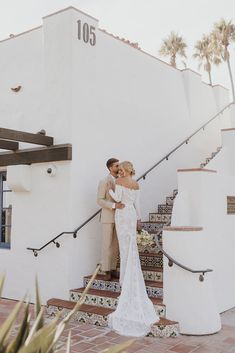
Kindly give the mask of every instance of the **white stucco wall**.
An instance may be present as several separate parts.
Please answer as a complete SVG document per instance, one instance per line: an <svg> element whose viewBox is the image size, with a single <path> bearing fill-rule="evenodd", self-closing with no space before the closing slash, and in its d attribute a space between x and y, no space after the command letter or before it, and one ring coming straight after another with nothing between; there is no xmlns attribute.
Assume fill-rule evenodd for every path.
<svg viewBox="0 0 235 353"><path fill-rule="evenodd" d="M68 9L44 18L42 27L0 43L0 71L3 82L0 88L0 126L34 132L44 128L48 135L55 136L55 143L73 143L73 162L55 163L59 173L52 179L45 172L48 164L31 165L33 186L30 192L13 192L12 250L0 250L0 273L7 267L9 280L4 294L15 299L22 295L22 278L31 293L34 285L32 279L37 269L41 281L43 301L53 296L68 298L68 288L81 286L83 276L93 272L100 255L100 228L98 217L82 230L76 240L63 238L60 250L50 246L37 258L24 249L28 246L38 247L61 231L74 229L98 209L96 202L96 190L98 182L106 173L105 162L110 156L133 161L138 176L160 159L228 104L228 91L221 86L211 87L201 81L200 75L189 70L177 70L157 59L124 43L99 29L97 20L73 8ZM198 165L221 144L220 128L230 127L230 111L226 110L221 119L217 119L153 172L141 184L143 221L177 186L176 168ZM77 20L94 27L97 45L93 46L77 38ZM24 88L18 93L13 93L9 88L20 84ZM48 207L37 207L45 203ZM18 174L16 168L11 172Z"/></svg>

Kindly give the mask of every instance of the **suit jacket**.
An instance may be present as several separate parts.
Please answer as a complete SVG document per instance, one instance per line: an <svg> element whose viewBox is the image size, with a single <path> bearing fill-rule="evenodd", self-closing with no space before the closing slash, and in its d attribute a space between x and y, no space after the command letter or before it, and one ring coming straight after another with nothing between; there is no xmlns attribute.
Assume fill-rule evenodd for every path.
<svg viewBox="0 0 235 353"><path fill-rule="evenodd" d="M99 182L98 189L97 198L97 202L102 209L100 219L101 223L115 223L115 217L114 219L115 213L115 209L112 208L113 205L115 201L112 198L109 193L110 184L114 186L115 188L115 183L110 173L108 176Z"/></svg>

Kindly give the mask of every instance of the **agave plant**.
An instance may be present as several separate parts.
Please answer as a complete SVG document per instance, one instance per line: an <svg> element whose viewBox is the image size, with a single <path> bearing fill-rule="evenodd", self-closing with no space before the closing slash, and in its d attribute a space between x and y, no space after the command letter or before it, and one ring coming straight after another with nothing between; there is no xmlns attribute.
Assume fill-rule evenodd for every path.
<svg viewBox="0 0 235 353"><path fill-rule="evenodd" d="M60 337L70 320L84 302L85 296L98 272L100 268L98 265L95 271L80 299L76 304L73 310L68 313L66 317L62 319L61 314L57 315L57 317L49 323L45 324L43 317L44 310L41 304L39 294L38 283L36 280L36 293L35 314L36 318L32 325L31 323L31 317L29 311L29 301L25 302L25 298L16 304L16 305L5 321L0 327L0 353L53 353L56 349L57 344ZM105 351L108 353L120 353L130 345L134 341L129 341L112 347L108 350ZM9 338L17 319L19 319L19 314L23 314L20 325L18 326L16 336L12 339ZM69 353L70 349L71 334L69 332L66 348L66 352ZM0 298L4 282L4 277L0 277Z"/></svg>
<svg viewBox="0 0 235 353"><path fill-rule="evenodd" d="M176 57L179 56L186 58L187 58L185 51L187 45L182 37L180 36L176 33L172 31L168 37L164 39L161 47L159 51L160 56L170 57L170 64L174 67L176 68Z"/></svg>
<svg viewBox="0 0 235 353"><path fill-rule="evenodd" d="M233 79L230 61L230 57L229 46L232 42L235 42L235 26L232 22L230 19L230 21L226 21L223 17L220 21L214 24L214 28L212 32L212 39L213 49L217 56L219 56L226 62L228 67L231 84L233 101L235 101L235 95Z"/></svg>
<svg viewBox="0 0 235 353"><path fill-rule="evenodd" d="M221 58L217 55L215 54L212 42L212 39L210 35L206 35L204 34L201 40L197 41L194 47L195 51L194 55L193 53L193 58L198 59L199 63L199 68L200 70L203 65L204 70L208 73L210 85L212 85L211 72L212 63L213 64L218 65L222 62Z"/></svg>

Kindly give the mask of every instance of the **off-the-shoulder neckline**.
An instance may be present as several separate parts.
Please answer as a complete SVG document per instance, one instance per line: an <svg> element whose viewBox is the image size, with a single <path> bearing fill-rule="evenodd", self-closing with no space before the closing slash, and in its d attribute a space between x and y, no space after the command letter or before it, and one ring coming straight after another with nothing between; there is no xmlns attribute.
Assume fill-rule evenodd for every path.
<svg viewBox="0 0 235 353"><path fill-rule="evenodd" d="M116 186L122 186L122 187L127 189L130 190L138 191L140 189L138 188L139 189L130 188L120 184L116 184Z"/></svg>

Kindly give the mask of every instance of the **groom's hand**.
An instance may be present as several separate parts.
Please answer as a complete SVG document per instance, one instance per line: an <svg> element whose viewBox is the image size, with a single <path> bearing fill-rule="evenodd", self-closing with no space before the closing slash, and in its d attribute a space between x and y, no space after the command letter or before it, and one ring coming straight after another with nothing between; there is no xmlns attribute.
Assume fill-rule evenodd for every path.
<svg viewBox="0 0 235 353"><path fill-rule="evenodd" d="M116 202L118 203L115 203L115 209L123 209L125 206L126 205L120 202Z"/></svg>

